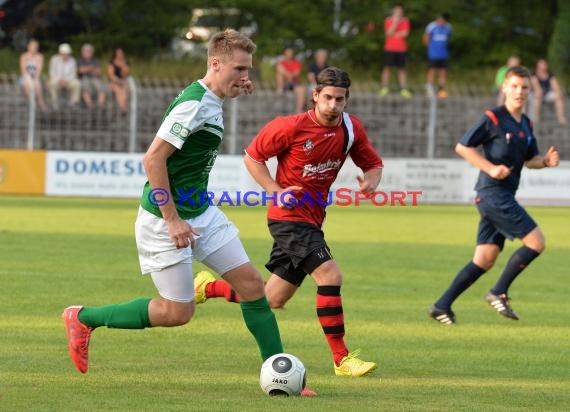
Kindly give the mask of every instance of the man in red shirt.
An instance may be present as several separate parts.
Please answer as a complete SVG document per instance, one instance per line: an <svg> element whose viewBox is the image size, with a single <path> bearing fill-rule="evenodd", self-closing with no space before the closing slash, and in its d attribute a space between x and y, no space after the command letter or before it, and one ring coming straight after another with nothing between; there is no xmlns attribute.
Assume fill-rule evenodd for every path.
<svg viewBox="0 0 570 412"><path fill-rule="evenodd" d="M407 47L407 40L410 30L410 22L408 18L404 16L404 11L402 5L395 5L392 10L392 14L385 19L384 24L385 37L384 56L384 67L382 73L382 87L379 93L381 97L386 96L390 92L389 85L392 66L398 69L398 79L400 87L400 96L407 98L411 98L411 92L407 89L406 66L408 45Z"/></svg>
<svg viewBox="0 0 570 412"><path fill-rule="evenodd" d="M301 61L295 58L294 50L291 48L286 48L281 59L276 64L276 74L277 94L280 95L285 91L293 91L295 94L295 113L299 113L303 111L303 107L305 102L305 90L301 82L301 73L303 68Z"/></svg>
<svg viewBox="0 0 570 412"><path fill-rule="evenodd" d="M364 173L357 177L360 192L373 193L380 182L383 162L370 143L361 121L356 117L343 111L348 102L350 81L348 74L337 67L329 67L319 73L316 86L312 93L314 108L304 113L274 119L265 125L246 149L245 164L252 177L273 199L268 209L268 226L274 242L269 261L266 266L272 273L266 284L265 290L272 308L282 308L295 293L308 273L317 284L316 305L317 315L333 356L335 374L341 376L362 376L376 369L376 363L363 361L358 357L359 349L350 353L344 342L344 323L342 302L340 292L343 276L339 267L331 255L322 231L328 192L348 155ZM229 301L239 301L238 297L224 281L219 281L207 272L201 272L195 279L196 302L200 303L211 297L224 297ZM265 161L277 155L278 163L275 180L271 176Z"/></svg>

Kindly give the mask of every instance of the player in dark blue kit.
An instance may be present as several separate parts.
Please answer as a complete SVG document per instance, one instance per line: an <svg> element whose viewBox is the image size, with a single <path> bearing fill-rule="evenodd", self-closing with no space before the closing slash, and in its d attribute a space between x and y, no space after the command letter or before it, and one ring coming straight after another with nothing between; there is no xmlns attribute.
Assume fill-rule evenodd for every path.
<svg viewBox="0 0 570 412"><path fill-rule="evenodd" d="M456 148L457 153L481 171L475 189L477 193L475 201L481 217L478 228L477 243L473 259L459 272L448 289L429 310L429 316L443 324L450 325L455 324L455 316L451 308L453 301L482 275L492 268L504 245L505 239L520 238L524 245L513 253L498 281L485 297L485 301L500 314L510 319L519 320L509 303L508 290L515 278L545 249L545 240L540 228L515 198L523 165L532 169L559 166L559 155L556 149L551 146L543 157L539 154L531 123L528 117L522 111L528 99L530 83L530 74L527 69L517 66L508 70L502 88L506 98L505 105L486 112L484 116L462 137ZM482 154L476 149L480 145L484 149Z"/></svg>

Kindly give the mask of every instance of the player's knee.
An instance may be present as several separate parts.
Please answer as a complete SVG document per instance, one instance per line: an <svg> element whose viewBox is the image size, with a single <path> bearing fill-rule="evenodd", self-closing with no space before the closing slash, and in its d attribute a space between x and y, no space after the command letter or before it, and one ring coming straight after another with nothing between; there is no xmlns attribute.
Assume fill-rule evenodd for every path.
<svg viewBox="0 0 570 412"><path fill-rule="evenodd" d="M546 244L544 236L540 230L540 229L536 228L536 229L522 239L525 246L537 252L537 253L541 253L545 250Z"/></svg>
<svg viewBox="0 0 570 412"><path fill-rule="evenodd" d="M540 254L541 253L545 250L546 246L544 238L540 241L538 241L526 246L531 249Z"/></svg>
<svg viewBox="0 0 570 412"><path fill-rule="evenodd" d="M473 259L473 263L478 266L486 272L490 270L494 265L496 261L497 257L496 255L492 254L479 254Z"/></svg>
<svg viewBox="0 0 570 412"><path fill-rule="evenodd" d="M189 304L174 310L170 310L166 316L168 325L171 326L181 326L186 324L190 321L193 316L194 312L194 304Z"/></svg>
<svg viewBox="0 0 570 412"><path fill-rule="evenodd" d="M289 299L283 298L285 297L271 296L266 297L268 298L269 305L271 309L283 309L288 300Z"/></svg>

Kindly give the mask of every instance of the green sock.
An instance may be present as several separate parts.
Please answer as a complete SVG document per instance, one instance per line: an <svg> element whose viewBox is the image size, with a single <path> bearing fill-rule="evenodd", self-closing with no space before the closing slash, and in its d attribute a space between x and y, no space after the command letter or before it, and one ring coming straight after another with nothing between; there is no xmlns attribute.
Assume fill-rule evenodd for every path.
<svg viewBox="0 0 570 412"><path fill-rule="evenodd" d="M274 314L270 308L266 297L263 297L258 300L249 302L241 302L240 304L244 320L247 327L256 340L263 360L265 360L275 354L284 352L277 323Z"/></svg>
<svg viewBox="0 0 570 412"><path fill-rule="evenodd" d="M79 312L78 317L80 322L92 328L96 328L102 326L106 326L110 328L131 329L143 329L151 326L149 319L148 308L151 298L142 298L125 303L108 305L99 307L85 307Z"/></svg>

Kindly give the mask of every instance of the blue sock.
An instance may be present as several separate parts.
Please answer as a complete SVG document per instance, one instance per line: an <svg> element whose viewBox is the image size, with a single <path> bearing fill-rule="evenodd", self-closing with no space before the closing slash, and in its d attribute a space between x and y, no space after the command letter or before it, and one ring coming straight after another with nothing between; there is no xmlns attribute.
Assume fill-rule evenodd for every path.
<svg viewBox="0 0 570 412"><path fill-rule="evenodd" d="M486 271L470 261L464 268L460 270L448 289L435 304L436 307L443 310L451 310L451 305L457 297L476 281L479 277L485 273Z"/></svg>
<svg viewBox="0 0 570 412"><path fill-rule="evenodd" d="M502 274L496 284L491 290L491 293L497 295L506 294L511 284L515 279L540 253L532 249L525 246L523 246L515 251L509 260Z"/></svg>

